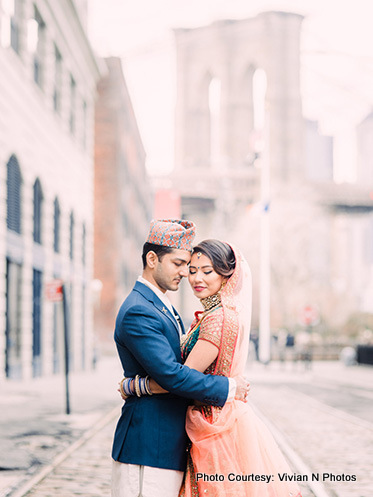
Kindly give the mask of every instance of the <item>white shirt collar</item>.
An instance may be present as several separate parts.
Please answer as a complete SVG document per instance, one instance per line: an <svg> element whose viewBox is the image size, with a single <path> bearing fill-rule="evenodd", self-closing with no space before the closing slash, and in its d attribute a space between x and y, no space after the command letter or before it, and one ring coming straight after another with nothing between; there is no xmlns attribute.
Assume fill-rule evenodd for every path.
<svg viewBox="0 0 373 497"><path fill-rule="evenodd" d="M174 312L172 306L172 305L167 295L164 293L157 287L147 280L141 276L139 276L137 280L138 281L144 284L150 288L156 295L167 307L174 316Z"/></svg>

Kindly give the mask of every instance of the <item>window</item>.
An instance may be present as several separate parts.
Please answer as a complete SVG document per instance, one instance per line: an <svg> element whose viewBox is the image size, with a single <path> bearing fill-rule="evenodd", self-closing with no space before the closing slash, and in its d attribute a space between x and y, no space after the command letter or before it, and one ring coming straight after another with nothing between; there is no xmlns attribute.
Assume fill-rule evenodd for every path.
<svg viewBox="0 0 373 497"><path fill-rule="evenodd" d="M43 195L41 185L39 179L37 179L34 184L33 191L34 189L34 225L33 238L35 243L42 244L42 209Z"/></svg>
<svg viewBox="0 0 373 497"><path fill-rule="evenodd" d="M254 112L254 129L258 131L264 131L265 122L266 104L267 78L266 74L264 70L259 68L255 71L253 75L252 88L253 108Z"/></svg>
<svg viewBox="0 0 373 497"><path fill-rule="evenodd" d="M6 262L6 322L5 335L6 339L5 348L5 367L6 377L13 378L21 378L22 374L22 284L22 266L7 259Z"/></svg>
<svg viewBox="0 0 373 497"><path fill-rule="evenodd" d="M17 54L20 52L20 32L22 12L22 4L21 0L3 0L2 5L2 9L1 36L2 46L7 47L11 46Z"/></svg>
<svg viewBox="0 0 373 497"><path fill-rule="evenodd" d="M42 302L43 298L42 285L42 272L35 269L33 271L33 316L32 337L33 335L32 350L33 354L32 359L33 377L41 376L42 372Z"/></svg>
<svg viewBox="0 0 373 497"><path fill-rule="evenodd" d="M70 215L70 230L69 228L70 234L70 245L69 254L70 260L73 260L74 256L74 226L75 222L74 220L74 216L73 211Z"/></svg>
<svg viewBox="0 0 373 497"><path fill-rule="evenodd" d="M76 120L76 114L75 116L76 111L75 107L76 91L76 83L73 77L71 75L70 78L70 117L69 122L70 130L71 134L75 134Z"/></svg>
<svg viewBox="0 0 373 497"><path fill-rule="evenodd" d="M34 31L32 43L34 46L30 48L34 53L34 81L41 87L43 87L44 58L45 46L45 24L37 9L35 6L34 23Z"/></svg>
<svg viewBox="0 0 373 497"><path fill-rule="evenodd" d="M10 20L10 43L15 52L19 54L20 48L20 31L21 9L21 0L11 0L7 3L11 5L12 13Z"/></svg>
<svg viewBox="0 0 373 497"><path fill-rule="evenodd" d="M54 201L54 243L53 245L55 254L60 252L60 208L58 198L56 197Z"/></svg>
<svg viewBox="0 0 373 497"><path fill-rule="evenodd" d="M21 187L22 181L21 174L18 162L15 156L13 155L8 162L7 167L7 228L20 234L22 226L21 225Z"/></svg>
<svg viewBox="0 0 373 497"><path fill-rule="evenodd" d="M210 122L210 158L212 163L216 163L220 156L220 125L221 103L221 82L218 78L213 78L209 84L208 95L209 102Z"/></svg>
<svg viewBox="0 0 373 497"><path fill-rule="evenodd" d="M54 47L54 83L53 102L54 110L59 114L61 110L61 99L62 77L62 57L56 45Z"/></svg>

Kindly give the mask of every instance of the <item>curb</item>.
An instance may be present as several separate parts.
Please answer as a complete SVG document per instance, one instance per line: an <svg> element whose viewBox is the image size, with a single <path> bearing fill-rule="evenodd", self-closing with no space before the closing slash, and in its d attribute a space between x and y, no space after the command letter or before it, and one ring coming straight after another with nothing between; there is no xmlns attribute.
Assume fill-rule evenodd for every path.
<svg viewBox="0 0 373 497"><path fill-rule="evenodd" d="M115 407L94 424L78 439L57 456L54 459L51 464L44 467L37 473L23 484L19 489L9 491L4 497L24 497L32 488L43 480L47 476L69 456L75 451L83 445L102 429L111 421L118 417L119 412L119 408Z"/></svg>

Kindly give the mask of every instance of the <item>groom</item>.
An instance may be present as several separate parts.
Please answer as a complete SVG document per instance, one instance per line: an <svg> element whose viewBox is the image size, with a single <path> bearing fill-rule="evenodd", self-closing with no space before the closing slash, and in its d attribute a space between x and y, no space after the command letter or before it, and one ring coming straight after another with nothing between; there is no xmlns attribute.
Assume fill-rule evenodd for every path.
<svg viewBox="0 0 373 497"><path fill-rule="evenodd" d="M186 465L186 445L185 418L190 399L195 399L210 405L223 406L225 402L246 389L246 382L242 378L230 379L220 376L205 375L181 364L180 337L184 332L182 321L167 297L166 290L176 291L182 278L188 276L188 267L196 228L192 222L181 220L159 220L152 221L148 238L143 248L143 273L122 305L117 316L114 336L118 352L126 377L149 376L170 393L139 397L131 396L126 400L115 431L112 454L113 460L112 497L177 497Z"/></svg>

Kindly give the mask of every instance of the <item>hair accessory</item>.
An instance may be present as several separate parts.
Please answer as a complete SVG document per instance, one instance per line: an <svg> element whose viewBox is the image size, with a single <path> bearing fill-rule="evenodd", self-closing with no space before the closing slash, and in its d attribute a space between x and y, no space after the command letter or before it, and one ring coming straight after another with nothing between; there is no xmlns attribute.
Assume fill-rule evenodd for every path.
<svg viewBox="0 0 373 497"><path fill-rule="evenodd" d="M168 220L152 220L150 224L150 229L148 237L146 241L149 243L167 247L192 251L192 245L195 235L195 226L193 222L185 220L180 220L170 219Z"/></svg>
<svg viewBox="0 0 373 497"><path fill-rule="evenodd" d="M197 253L197 258L199 259L201 257L202 253L200 252Z"/></svg>

